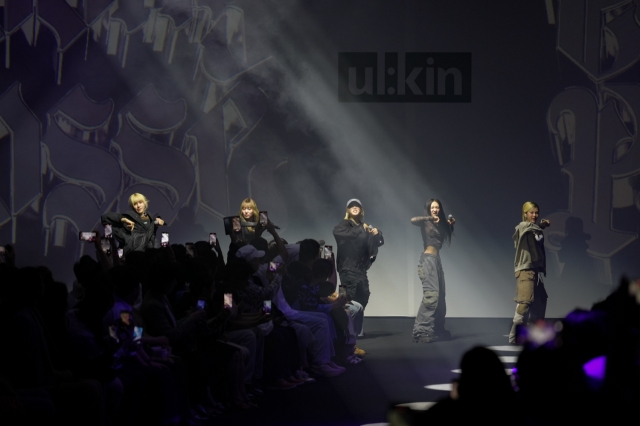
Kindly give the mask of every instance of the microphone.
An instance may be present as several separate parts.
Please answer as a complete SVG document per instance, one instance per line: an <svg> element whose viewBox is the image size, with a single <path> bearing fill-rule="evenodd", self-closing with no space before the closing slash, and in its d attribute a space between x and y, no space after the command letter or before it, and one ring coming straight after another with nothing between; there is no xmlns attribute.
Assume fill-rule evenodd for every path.
<svg viewBox="0 0 640 426"><path fill-rule="evenodd" d="M449 214L447 218L449 220L447 221L455 220L452 214Z"/></svg>

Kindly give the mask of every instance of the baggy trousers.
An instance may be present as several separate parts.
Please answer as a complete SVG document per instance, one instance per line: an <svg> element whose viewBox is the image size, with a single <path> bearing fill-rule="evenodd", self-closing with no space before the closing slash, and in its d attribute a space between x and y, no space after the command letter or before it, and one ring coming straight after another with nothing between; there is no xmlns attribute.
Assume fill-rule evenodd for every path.
<svg viewBox="0 0 640 426"><path fill-rule="evenodd" d="M347 270L340 273L340 283L346 287L347 293L351 300L358 302L362 306L361 313L361 320L355 330L358 336L363 336L363 324L364 310L367 306L370 295L369 284L366 272L358 272Z"/></svg>
<svg viewBox="0 0 640 426"><path fill-rule="evenodd" d="M444 326L446 313L445 288L445 281L440 258L440 256L424 253L420 257L418 268L418 274L422 284L423 292L423 296L415 321L413 331L413 336L415 340L422 338L430 339L436 336L441 332L445 330Z"/></svg>
<svg viewBox="0 0 640 426"><path fill-rule="evenodd" d="M516 343L516 329L518 324L529 324L545 318L546 308L548 296L545 289L544 284L539 273L533 270L522 270L514 272L517 281L516 292L516 296L514 300L517 304L512 326L509 336L509 343Z"/></svg>

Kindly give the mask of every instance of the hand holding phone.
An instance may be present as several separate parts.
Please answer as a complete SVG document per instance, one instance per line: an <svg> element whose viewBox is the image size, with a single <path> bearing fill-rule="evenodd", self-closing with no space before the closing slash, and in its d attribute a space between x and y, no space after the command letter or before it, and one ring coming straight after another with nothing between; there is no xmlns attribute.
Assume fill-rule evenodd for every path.
<svg viewBox="0 0 640 426"><path fill-rule="evenodd" d="M226 309L231 309L233 306L233 297L231 293L226 293L224 294L224 298L223 307Z"/></svg>
<svg viewBox="0 0 640 426"><path fill-rule="evenodd" d="M259 214L259 222L261 226L266 227L268 222L268 215L267 211L260 211Z"/></svg>
<svg viewBox="0 0 640 426"><path fill-rule="evenodd" d="M112 225L110 224L106 224L104 227L104 237L107 239L111 239L113 235L112 230Z"/></svg>
<svg viewBox="0 0 640 426"><path fill-rule="evenodd" d="M328 245L325 245L323 251L323 258L326 259L331 259L332 257L332 246Z"/></svg>
<svg viewBox="0 0 640 426"><path fill-rule="evenodd" d="M273 272L277 272L277 271L281 264L278 262L269 262L269 271Z"/></svg>
<svg viewBox="0 0 640 426"><path fill-rule="evenodd" d="M83 231L79 232L79 240L82 241L89 242L93 242L95 241L97 237L97 232L92 232Z"/></svg>

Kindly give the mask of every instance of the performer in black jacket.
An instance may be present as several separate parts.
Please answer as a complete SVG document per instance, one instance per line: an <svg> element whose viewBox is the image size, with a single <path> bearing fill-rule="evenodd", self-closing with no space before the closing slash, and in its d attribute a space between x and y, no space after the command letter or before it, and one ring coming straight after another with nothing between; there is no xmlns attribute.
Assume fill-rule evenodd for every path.
<svg viewBox="0 0 640 426"><path fill-rule="evenodd" d="M349 298L361 304L365 308L368 303L370 292L367 271L375 260L378 252L378 247L384 244L382 232L370 226L363 222L364 211L361 202L357 199L352 199L347 202L345 218L334 228L333 232L337 245L337 269L339 273L341 284L346 287ZM356 330L357 334L362 335L362 330Z"/></svg>
<svg viewBox="0 0 640 426"><path fill-rule="evenodd" d="M143 194L135 193L129 197L129 205L133 209L122 214L118 213L109 212L102 215L101 220L103 225L110 224L113 228L113 234L121 247L123 247L123 256L132 251L144 251L148 248L153 248L155 243L155 237L158 226L162 226L166 223L157 215L151 214L147 212L148 204L148 200Z"/></svg>

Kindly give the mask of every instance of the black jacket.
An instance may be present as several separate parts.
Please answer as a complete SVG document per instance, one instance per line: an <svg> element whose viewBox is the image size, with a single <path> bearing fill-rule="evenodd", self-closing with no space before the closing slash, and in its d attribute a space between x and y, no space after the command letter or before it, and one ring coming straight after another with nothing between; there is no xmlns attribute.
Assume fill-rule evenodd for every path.
<svg viewBox="0 0 640 426"><path fill-rule="evenodd" d="M337 266L338 272L350 271L357 272L366 272L376 258L378 251L378 247L384 245L384 239L380 230L376 236L366 231L362 224L357 224L352 220L344 219L334 228L333 232L337 245Z"/></svg>
<svg viewBox="0 0 640 426"><path fill-rule="evenodd" d="M153 248L155 243L156 233L158 225L153 222L160 216L147 212L149 219L144 222L137 213L132 210L122 214L110 212L104 214L101 218L102 225L111 224L113 229L113 234L119 244L123 249L124 255L132 251L144 251L148 248ZM121 221L122 217L128 219L134 222L134 228L131 232Z"/></svg>

